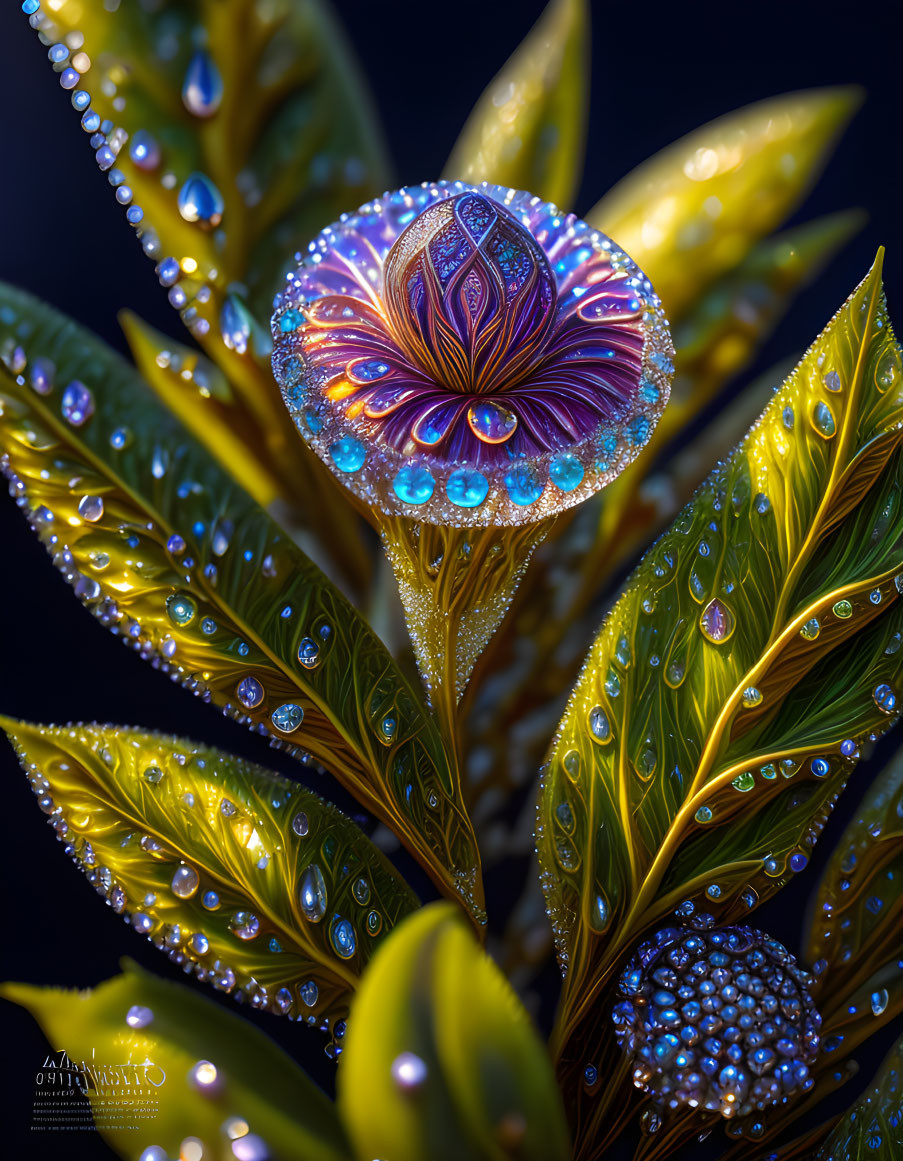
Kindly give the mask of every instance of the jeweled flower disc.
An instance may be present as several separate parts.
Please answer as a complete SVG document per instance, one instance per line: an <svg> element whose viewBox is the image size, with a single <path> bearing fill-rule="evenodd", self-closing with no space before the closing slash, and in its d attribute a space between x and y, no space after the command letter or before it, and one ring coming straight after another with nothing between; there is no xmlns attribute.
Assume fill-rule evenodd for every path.
<svg viewBox="0 0 903 1161"><path fill-rule="evenodd" d="M273 368L300 434L348 488L383 512L456 527L537 521L587 498L618 475L646 443L667 400L674 353L665 316L649 280L611 240L575 217L529 194L483 183L439 182L395 191L350 213L318 235L275 302Z"/></svg>

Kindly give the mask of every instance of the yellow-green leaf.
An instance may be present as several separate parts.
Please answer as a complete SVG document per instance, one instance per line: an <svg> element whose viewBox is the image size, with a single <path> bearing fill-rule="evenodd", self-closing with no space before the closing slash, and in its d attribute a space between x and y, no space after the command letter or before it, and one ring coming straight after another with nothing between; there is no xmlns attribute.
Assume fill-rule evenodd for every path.
<svg viewBox="0 0 903 1161"><path fill-rule="evenodd" d="M887 647L903 624L896 578L903 567L903 383L900 352L891 332L881 289L879 262L821 334L735 453L712 474L669 531L648 552L601 629L570 699L545 775L537 830L543 883L567 975L556 1039L571 1068L578 1062L574 1042L598 1039L608 1018L598 999L617 968L623 948L685 901L725 921L743 914L804 864L834 798L855 766L859 744L894 721L903 660Z"/></svg>
<svg viewBox="0 0 903 1161"><path fill-rule="evenodd" d="M330 477L299 442L271 376L269 322L273 296L295 254L321 228L385 186L386 175L379 131L360 74L328 9L320 0L224 0L220 4L196 0L162 6L85 4L78 0L61 0L31 17L45 44L64 42L56 70L78 70L78 103L100 166L112 179L125 213L142 216L136 226L144 250L156 262L160 281L192 333L224 371L234 389L232 428L256 448L280 499L299 524L315 527L326 548L334 544L343 567L360 531L353 512ZM213 218L195 220L205 198L221 202ZM358 544L355 567L344 569L349 578L367 567ZM206 408L213 439L218 408ZM316 493L317 505L303 502Z"/></svg>
<svg viewBox="0 0 903 1161"><path fill-rule="evenodd" d="M815 1156L815 1161L893 1161L903 1153L903 1037L893 1047L873 1079L872 1085L849 1109Z"/></svg>
<svg viewBox="0 0 903 1161"><path fill-rule="evenodd" d="M482 893L475 840L435 722L372 630L286 533L241 490L158 402L130 367L95 338L23 293L0 287L0 351L7 363L0 371L0 447L19 502L46 547L87 606L116 633L195 692L297 754L309 754L329 769L365 806L392 827L445 891L480 910ZM300 725L285 707L294 704L304 712Z"/></svg>
<svg viewBox="0 0 903 1161"><path fill-rule="evenodd" d="M903 907L899 884L903 875L903 754L898 754L890 765L871 785L836 847L815 891L806 938L806 957L819 974L818 1001L823 1014L827 1063L845 1057L880 1026L896 1017L903 1008L903 972L900 967L903 945L900 917ZM903 638L899 635L888 647L898 649Z"/></svg>
<svg viewBox="0 0 903 1161"><path fill-rule="evenodd" d="M205 1158L232 1158L232 1142L245 1139L249 1157L266 1155L276 1161L347 1161L347 1145L334 1107L295 1062L254 1026L186 987L159 979L126 960L123 973L86 992L8 983L0 987L0 996L27 1009L41 1026L57 1064L78 1079L78 1085L102 1114L98 1129L109 1146L128 1161L135 1161L154 1145L171 1157L195 1155L181 1150L194 1139L200 1143ZM109 1115L111 1098L123 1101L120 1121ZM149 1105L153 1116L130 1115L130 1106Z"/></svg>
<svg viewBox="0 0 903 1161"><path fill-rule="evenodd" d="M568 210L571 206L580 177L585 148L589 81L589 17L586 0L551 0L537 24L485 91L464 127L445 168L445 177L470 182L487 181L512 188L527 190Z"/></svg>
<svg viewBox="0 0 903 1161"><path fill-rule="evenodd" d="M338 1079L338 1107L359 1161L380 1157L402 1161L502 1161L513 1156L523 1161L563 1161L570 1156L562 1107L547 1054L526 1013L504 976L478 946L462 921L447 904L433 904L403 923L386 943L365 976L352 1008Z"/></svg>
<svg viewBox="0 0 903 1161"><path fill-rule="evenodd" d="M40 806L99 893L139 931L221 991L241 993L255 1005L295 1018L333 1021L344 1016L359 975L387 931L419 905L416 898L386 858L348 818L317 795L261 767L191 741L114 726L82 725L51 727L0 719L27 773Z"/></svg>
<svg viewBox="0 0 903 1161"><path fill-rule="evenodd" d="M650 277L670 317L675 322L713 279L738 265L757 240L774 230L805 197L825 164L841 131L861 103L861 92L854 88L828 88L781 95L746 107L722 117L681 138L623 178L586 216L589 222L616 240Z"/></svg>

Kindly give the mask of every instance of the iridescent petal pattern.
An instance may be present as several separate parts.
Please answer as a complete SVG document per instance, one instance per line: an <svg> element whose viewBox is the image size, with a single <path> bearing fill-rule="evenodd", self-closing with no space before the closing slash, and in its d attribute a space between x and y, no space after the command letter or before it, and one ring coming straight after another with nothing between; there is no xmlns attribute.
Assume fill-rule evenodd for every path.
<svg viewBox="0 0 903 1161"><path fill-rule="evenodd" d="M585 499L618 475L646 443L668 397L673 351L667 322L650 282L616 244L584 222L529 194L483 183L439 182L395 191L347 215L318 235L276 301L274 371L299 432L348 488L383 512L456 527L534 522Z"/></svg>

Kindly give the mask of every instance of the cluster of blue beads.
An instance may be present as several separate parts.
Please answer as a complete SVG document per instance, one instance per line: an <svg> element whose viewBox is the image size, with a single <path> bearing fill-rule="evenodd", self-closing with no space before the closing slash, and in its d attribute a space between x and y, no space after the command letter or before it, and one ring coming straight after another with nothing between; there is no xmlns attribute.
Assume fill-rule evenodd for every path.
<svg viewBox="0 0 903 1161"><path fill-rule="evenodd" d="M633 1083L671 1110L686 1105L716 1111L726 1117L742 1116L781 1102L812 1087L810 1068L819 1050L821 1019L809 992L813 979L780 943L754 928L741 926L703 931L674 927L663 929L641 947L619 981L621 999L612 1010L617 1039L633 1065Z"/></svg>

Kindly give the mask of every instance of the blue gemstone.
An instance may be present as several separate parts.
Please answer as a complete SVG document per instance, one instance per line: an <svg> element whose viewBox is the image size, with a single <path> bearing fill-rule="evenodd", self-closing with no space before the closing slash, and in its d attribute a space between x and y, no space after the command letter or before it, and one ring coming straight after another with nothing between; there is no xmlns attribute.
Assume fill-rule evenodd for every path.
<svg viewBox="0 0 903 1161"><path fill-rule="evenodd" d="M544 489L544 485L532 470L522 465L518 465L505 474L504 481L511 501L518 506L527 506L539 499Z"/></svg>
<svg viewBox="0 0 903 1161"><path fill-rule="evenodd" d="M190 59L183 82L182 99L185 106L193 115L200 117L211 117L218 110L223 94L223 83L219 71L206 49L198 49Z"/></svg>
<svg viewBox="0 0 903 1161"><path fill-rule="evenodd" d="M798 852L791 855L789 862L791 870L796 873L802 871L806 866L808 862L807 856L802 853Z"/></svg>
<svg viewBox="0 0 903 1161"><path fill-rule="evenodd" d="M287 703L278 707L271 715L272 724L281 732L288 733L295 731L302 723L304 716L304 710L295 703Z"/></svg>
<svg viewBox="0 0 903 1161"><path fill-rule="evenodd" d="M223 197L211 180L204 174L196 171L189 175L178 194L178 208L183 219L189 222L197 222L214 226L218 225L221 220L224 208Z"/></svg>
<svg viewBox="0 0 903 1161"><path fill-rule="evenodd" d="M590 1064L586 1066L584 1073L584 1078L587 1085L591 1087L597 1083L598 1077L598 1070L594 1065Z"/></svg>
<svg viewBox="0 0 903 1161"><path fill-rule="evenodd" d="M23 12L27 15L31 15L38 11L40 7L40 0L23 0L21 7Z"/></svg>
<svg viewBox="0 0 903 1161"><path fill-rule="evenodd" d="M344 473L349 473L357 471L363 466L366 458L366 449L360 441L350 436L345 436L329 446L329 452L337 468Z"/></svg>
<svg viewBox="0 0 903 1161"><path fill-rule="evenodd" d="M142 208L138 206L131 206L128 210L126 216L130 224L137 225L143 220L144 212Z"/></svg>
<svg viewBox="0 0 903 1161"><path fill-rule="evenodd" d="M570 492L577 488L584 478L584 466L577 457L569 452L557 456L551 461L549 469L549 476L554 485L564 492Z"/></svg>
<svg viewBox="0 0 903 1161"><path fill-rule="evenodd" d="M488 481L482 473L469 469L464 468L454 471L450 476L446 485L446 494L451 503L464 508L474 508L483 503L488 493Z"/></svg>
<svg viewBox="0 0 903 1161"><path fill-rule="evenodd" d="M389 374L391 367L381 359L371 359L355 363L348 369L349 377L354 381L366 383L379 380Z"/></svg>
<svg viewBox="0 0 903 1161"><path fill-rule="evenodd" d="M422 466L414 464L409 464L402 467L396 475L393 485L395 493L402 502L415 505L423 504L432 497L435 487L435 481L429 470Z"/></svg>
<svg viewBox="0 0 903 1161"><path fill-rule="evenodd" d="M87 110L91 102L90 94L84 90L78 90L72 94L71 102L74 108L80 112Z"/></svg>
<svg viewBox="0 0 903 1161"><path fill-rule="evenodd" d="M641 446L645 444L648 438L651 427L651 424L647 417L641 415L634 418L625 429L628 441L632 446Z"/></svg>
<svg viewBox="0 0 903 1161"><path fill-rule="evenodd" d="M830 772L830 764L823 758L814 758L810 764L811 772L817 777L822 778L827 776Z"/></svg>
<svg viewBox="0 0 903 1161"><path fill-rule="evenodd" d="M231 294L225 298L220 313L219 322L221 334L226 347L240 354L246 353L252 332L253 322L252 316L243 302L238 296Z"/></svg>
<svg viewBox="0 0 903 1161"><path fill-rule="evenodd" d="M81 119L81 124L84 131L92 134L96 133L99 128L101 120L99 115L95 112L86 112Z"/></svg>

